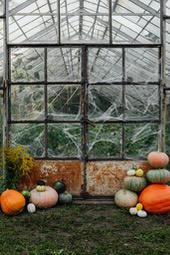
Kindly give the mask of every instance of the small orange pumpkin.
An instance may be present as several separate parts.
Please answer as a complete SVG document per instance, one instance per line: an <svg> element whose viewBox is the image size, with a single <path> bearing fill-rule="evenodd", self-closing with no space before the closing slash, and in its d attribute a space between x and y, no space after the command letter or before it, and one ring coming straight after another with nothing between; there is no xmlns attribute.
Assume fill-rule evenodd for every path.
<svg viewBox="0 0 170 255"><path fill-rule="evenodd" d="M1 194L1 208L4 213L8 215L12 215L20 213L23 209L25 205L25 199L23 195L19 192L15 190L10 189L5 191Z"/></svg>
<svg viewBox="0 0 170 255"><path fill-rule="evenodd" d="M157 213L163 213L170 212L170 186L163 184L152 184L148 186L141 192L141 193L139 197L139 202L143 205L145 210L148 212L156 214Z"/></svg>
<svg viewBox="0 0 170 255"><path fill-rule="evenodd" d="M148 163L154 168L163 168L168 164L169 160L169 158L166 153L155 151L156 152L152 151L154 152L149 153L147 159L148 159Z"/></svg>

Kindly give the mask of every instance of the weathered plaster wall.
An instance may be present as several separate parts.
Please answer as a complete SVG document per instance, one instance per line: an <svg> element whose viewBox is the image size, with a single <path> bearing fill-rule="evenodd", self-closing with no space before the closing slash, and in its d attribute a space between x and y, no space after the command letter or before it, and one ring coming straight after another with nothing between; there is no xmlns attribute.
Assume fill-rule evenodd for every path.
<svg viewBox="0 0 170 255"><path fill-rule="evenodd" d="M69 191L75 195L80 195L82 189L84 177L83 168L80 161L53 161L51 160L47 161L41 160L43 161L36 161L36 165L33 172L29 177L22 179L21 189L25 187L30 188L34 187L38 179L42 179L46 181L48 185L52 185L55 180L59 179L63 179L66 184ZM120 189L122 182L127 170L132 166L133 161L98 161L94 162L89 162L87 165L86 177L87 187L87 192L91 195L112 196L116 191ZM140 162L135 162L137 166L147 170L149 167L147 163L142 161Z"/></svg>

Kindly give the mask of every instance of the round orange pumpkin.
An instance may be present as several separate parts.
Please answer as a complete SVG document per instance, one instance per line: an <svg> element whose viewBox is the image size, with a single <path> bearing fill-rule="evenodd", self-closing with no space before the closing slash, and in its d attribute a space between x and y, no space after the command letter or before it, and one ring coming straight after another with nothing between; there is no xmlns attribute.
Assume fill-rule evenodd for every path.
<svg viewBox="0 0 170 255"><path fill-rule="evenodd" d="M156 214L157 213L163 213L170 212L170 186L163 184L152 184L148 186L141 192L141 193L139 197L139 202L143 205L145 210L148 212Z"/></svg>
<svg viewBox="0 0 170 255"><path fill-rule="evenodd" d="M148 159L148 163L154 168L163 168L168 164L169 160L169 158L166 153L155 151L156 152L153 152L149 153L147 159Z"/></svg>
<svg viewBox="0 0 170 255"><path fill-rule="evenodd" d="M25 205L25 199L23 195L19 192L15 190L10 189L5 191L1 194L1 208L4 213L8 215L12 215L20 213L23 209Z"/></svg>

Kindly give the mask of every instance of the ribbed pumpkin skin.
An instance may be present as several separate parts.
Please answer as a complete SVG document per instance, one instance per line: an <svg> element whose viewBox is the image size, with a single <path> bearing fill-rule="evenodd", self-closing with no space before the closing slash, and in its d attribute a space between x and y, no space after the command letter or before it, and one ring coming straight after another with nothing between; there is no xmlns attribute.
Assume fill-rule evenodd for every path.
<svg viewBox="0 0 170 255"><path fill-rule="evenodd" d="M128 176L124 178L124 188L132 191L138 192L142 190L147 184L146 179L144 177Z"/></svg>
<svg viewBox="0 0 170 255"><path fill-rule="evenodd" d="M139 197L139 202L143 204L144 208L147 212L155 214L159 214L163 213L170 212L170 186L163 184L152 184L148 186L141 192L141 193Z"/></svg>
<svg viewBox="0 0 170 255"><path fill-rule="evenodd" d="M168 183L166 182L170 181L170 172L168 170L164 169L160 169L156 170L149 170L146 174L146 176L149 182L154 183Z"/></svg>
<svg viewBox="0 0 170 255"><path fill-rule="evenodd" d="M25 199L23 195L17 191L15 190L10 189L5 191L1 194L1 208L4 213L8 215L13 215L17 214L22 211L25 205Z"/></svg>
<svg viewBox="0 0 170 255"><path fill-rule="evenodd" d="M62 204L67 204L72 203L72 194L71 194L66 191L63 193L59 194L59 202Z"/></svg>
<svg viewBox="0 0 170 255"><path fill-rule="evenodd" d="M49 186L45 186L45 188L46 190L41 192L37 191L36 188L31 191L30 202L32 203L39 208L49 208L55 206L58 201L58 194L53 188Z"/></svg>
<svg viewBox="0 0 170 255"><path fill-rule="evenodd" d="M168 155L162 152L151 152L150 154L149 152L147 159L148 159L148 163L154 168L163 168L167 165L169 161L169 157L167 156Z"/></svg>
<svg viewBox="0 0 170 255"><path fill-rule="evenodd" d="M123 189L120 189L120 190L116 192L114 202L115 200L115 204L120 207L129 208L135 206L137 204L138 198L137 194L131 191Z"/></svg>

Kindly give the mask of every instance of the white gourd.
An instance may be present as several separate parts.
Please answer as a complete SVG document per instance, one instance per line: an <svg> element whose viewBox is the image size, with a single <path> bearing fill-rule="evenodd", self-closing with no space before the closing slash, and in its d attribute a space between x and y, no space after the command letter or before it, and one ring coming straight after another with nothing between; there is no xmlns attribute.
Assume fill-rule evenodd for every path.
<svg viewBox="0 0 170 255"><path fill-rule="evenodd" d="M136 215L137 213L137 208L136 207L132 207L129 209L129 213L132 215Z"/></svg>
<svg viewBox="0 0 170 255"><path fill-rule="evenodd" d="M29 213L33 213L36 212L36 208L34 204L33 203L29 203L27 206L27 210Z"/></svg>
<svg viewBox="0 0 170 255"><path fill-rule="evenodd" d="M148 217L147 216L147 212L143 210L139 210L137 213L138 216L142 218Z"/></svg>
<svg viewBox="0 0 170 255"><path fill-rule="evenodd" d="M128 170L127 173L128 176L134 176L136 172L136 171L132 169L133 170Z"/></svg>

